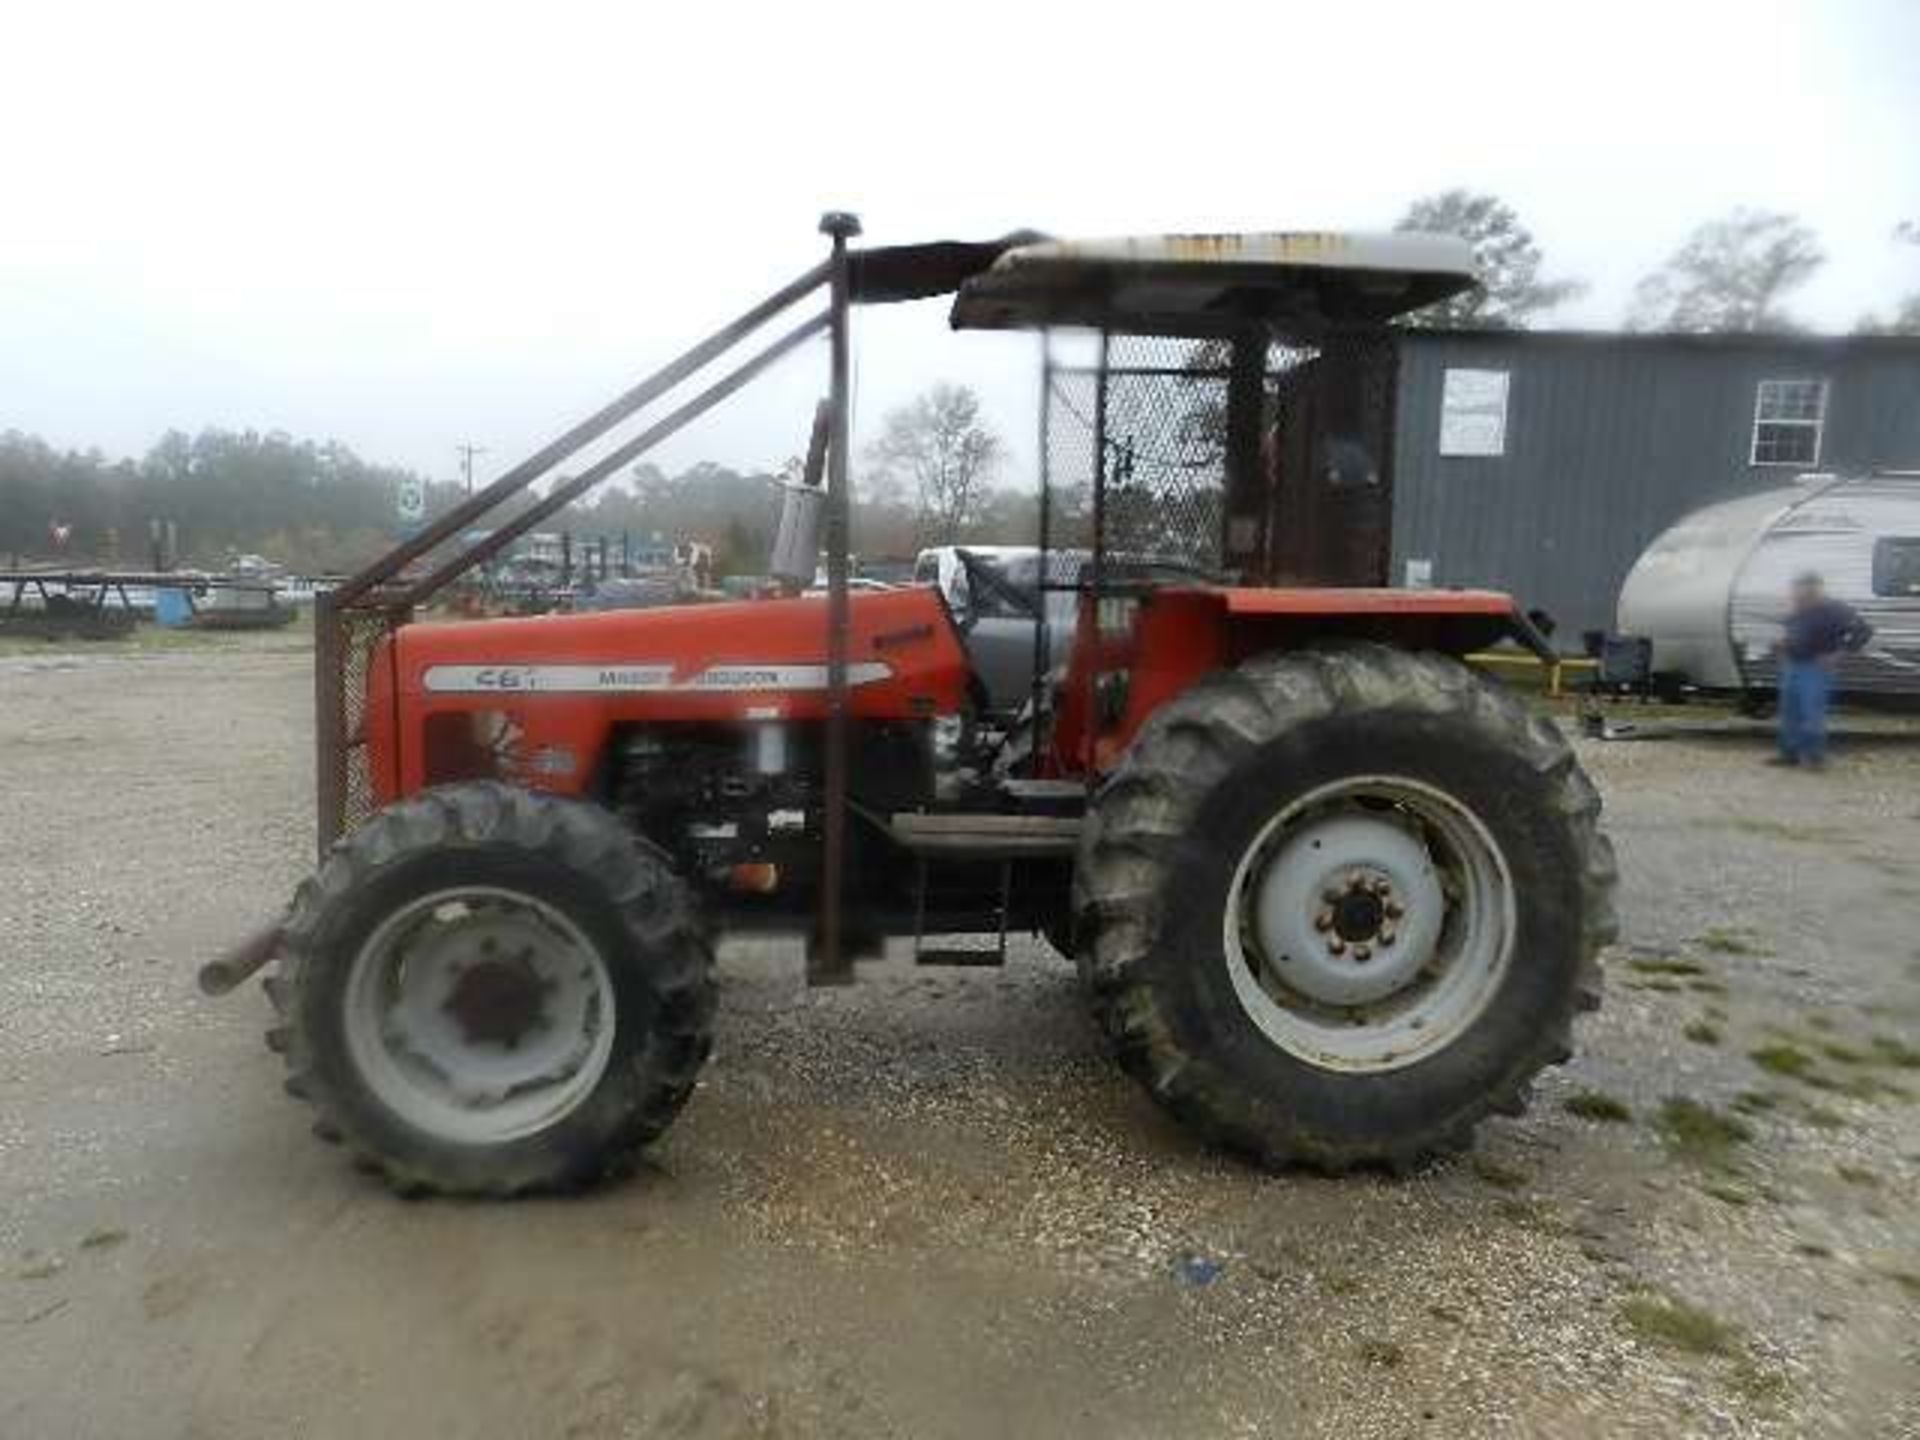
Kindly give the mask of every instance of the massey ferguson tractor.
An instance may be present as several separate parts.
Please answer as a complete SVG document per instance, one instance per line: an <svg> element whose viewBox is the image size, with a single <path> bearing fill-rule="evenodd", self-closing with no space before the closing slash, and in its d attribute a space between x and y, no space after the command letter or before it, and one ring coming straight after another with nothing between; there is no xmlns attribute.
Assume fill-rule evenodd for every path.
<svg viewBox="0 0 1920 1440"><path fill-rule="evenodd" d="M1558 730L1460 658L1506 640L1546 653L1545 638L1505 594L1387 587L1397 371L1388 320L1473 284L1467 247L1441 236L1261 234L855 248L856 220L829 215L827 259L325 596L315 623L319 866L280 918L201 971L213 994L265 967L288 1090L317 1111L316 1129L405 1192L507 1196L579 1188L617 1171L687 1103L711 1044L716 938L755 932L803 936L810 982L842 984L891 941L926 964L997 963L1010 933L1034 932L1077 963L1093 1018L1124 1069L1195 1135L1266 1165L1401 1170L1466 1145L1483 1115L1519 1113L1539 1070L1568 1058L1573 1016L1596 1004L1616 873L1596 794ZM830 372L800 477L788 483L765 595L742 601L513 619L435 620L435 595L783 357L824 335ZM952 294L953 326L1041 332L1040 532L1023 565L957 548L948 585L849 586L849 329L856 307ZM724 353L814 295L819 307L702 389L686 392ZM1030 684L990 691L979 675L987 636L1004 646L1031 644ZM537 493L528 487L590 446L594 459Z"/></svg>

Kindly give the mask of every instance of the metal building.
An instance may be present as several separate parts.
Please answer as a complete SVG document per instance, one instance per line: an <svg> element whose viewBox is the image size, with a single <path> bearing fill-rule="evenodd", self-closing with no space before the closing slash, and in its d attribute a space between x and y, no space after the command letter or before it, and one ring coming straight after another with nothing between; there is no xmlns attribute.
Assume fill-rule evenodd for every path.
<svg viewBox="0 0 1920 1440"><path fill-rule="evenodd" d="M1680 516L1713 500L1775 487L1801 471L1920 468L1920 337L1695 336L1572 332L1407 332L1401 337L1393 462L1393 583L1498 587L1553 615L1561 648L1578 649L1583 630L1611 628L1621 581L1647 544Z"/></svg>

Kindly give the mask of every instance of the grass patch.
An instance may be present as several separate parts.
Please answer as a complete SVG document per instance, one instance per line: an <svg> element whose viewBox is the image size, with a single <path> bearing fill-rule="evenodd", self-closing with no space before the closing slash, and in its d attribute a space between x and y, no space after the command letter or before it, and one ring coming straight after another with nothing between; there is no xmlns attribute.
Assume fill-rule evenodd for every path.
<svg viewBox="0 0 1920 1440"><path fill-rule="evenodd" d="M1822 1259L1832 1258L1833 1251L1828 1246L1815 1242L1797 1242L1794 1248L1796 1253L1809 1258Z"/></svg>
<svg viewBox="0 0 1920 1440"><path fill-rule="evenodd" d="M1757 1114L1771 1112L1778 1108L1783 1098L1778 1092L1755 1090L1747 1090L1737 1095L1732 1103L1736 1109L1749 1114Z"/></svg>
<svg viewBox="0 0 1920 1440"><path fill-rule="evenodd" d="M1625 1103L1603 1092L1587 1090L1574 1093L1563 1100L1563 1109L1579 1118L1602 1123L1627 1123L1633 1119L1633 1112Z"/></svg>
<svg viewBox="0 0 1920 1440"><path fill-rule="evenodd" d="M1628 962L1629 968L1644 975L1677 976L1698 976L1706 973L1704 966L1693 960L1664 956L1631 958Z"/></svg>
<svg viewBox="0 0 1920 1440"><path fill-rule="evenodd" d="M1727 1378L1729 1386L1748 1401L1761 1405L1772 1405L1784 1399L1791 1387L1787 1376L1778 1369L1764 1367L1749 1357L1742 1357L1733 1367Z"/></svg>
<svg viewBox="0 0 1920 1440"><path fill-rule="evenodd" d="M1903 1069L1920 1069L1920 1048L1915 1048L1899 1037L1875 1035L1868 1041L1874 1056L1880 1063Z"/></svg>
<svg viewBox="0 0 1920 1440"><path fill-rule="evenodd" d="M1816 1073L1812 1056L1795 1044L1782 1041L1761 1046L1749 1052L1749 1059L1757 1066L1768 1073L1804 1081Z"/></svg>
<svg viewBox="0 0 1920 1440"><path fill-rule="evenodd" d="M1716 927L1703 931L1697 938L1697 944L1711 952L1735 956L1764 956L1773 953L1751 930L1744 927Z"/></svg>
<svg viewBox="0 0 1920 1440"><path fill-rule="evenodd" d="M1722 1039L1722 1033L1716 1026L1704 1020L1698 1020L1687 1025L1682 1032L1685 1038L1695 1043L1710 1046L1718 1046Z"/></svg>
<svg viewBox="0 0 1920 1440"><path fill-rule="evenodd" d="M1848 1128L1850 1123L1844 1116L1829 1108L1815 1104L1806 1104L1802 1110L1802 1117L1809 1124L1819 1129L1834 1131Z"/></svg>
<svg viewBox="0 0 1920 1440"><path fill-rule="evenodd" d="M1878 1188L1882 1182L1879 1174L1865 1167L1842 1164L1836 1167L1836 1172L1840 1179L1849 1184L1867 1188Z"/></svg>
<svg viewBox="0 0 1920 1440"><path fill-rule="evenodd" d="M1663 1347L1697 1355L1726 1355L1732 1353L1738 1338L1737 1328L1706 1310L1681 1300L1645 1295L1630 1298L1623 1303L1620 1314L1627 1327L1640 1339Z"/></svg>
<svg viewBox="0 0 1920 1440"><path fill-rule="evenodd" d="M0 637L0 656L47 656L51 658L157 652L215 652L290 653L311 648L312 626L304 607L293 624L280 629L261 631L232 631L161 627L142 621L126 634L95 638L66 634L50 636L11 635Z"/></svg>
<svg viewBox="0 0 1920 1440"><path fill-rule="evenodd" d="M1700 1185L1703 1193L1730 1206L1738 1208L1747 1208L1752 1202L1753 1196L1735 1186L1722 1182L1714 1181Z"/></svg>
<svg viewBox="0 0 1920 1440"><path fill-rule="evenodd" d="M1630 980L1622 982L1622 988L1628 990L1675 994L1684 992L1686 988L1679 981L1663 977L1657 977L1641 980Z"/></svg>
<svg viewBox="0 0 1920 1440"><path fill-rule="evenodd" d="M1886 1278L1894 1282L1910 1296L1920 1300L1920 1274L1903 1270L1889 1269L1879 1272Z"/></svg>
<svg viewBox="0 0 1920 1440"><path fill-rule="evenodd" d="M1513 1194L1504 1194L1495 1199L1493 1209L1500 1218L1512 1224L1542 1233L1560 1233L1564 1228L1552 1208L1541 1201Z"/></svg>
<svg viewBox="0 0 1920 1440"><path fill-rule="evenodd" d="M1839 1092L1853 1098L1870 1101L1886 1097L1907 1100L1912 1098L1912 1092L1872 1074L1855 1072L1838 1081L1832 1081L1821 1087Z"/></svg>
<svg viewBox="0 0 1920 1440"><path fill-rule="evenodd" d="M1703 1103L1686 1097L1669 1097L1661 1105L1657 1121L1663 1140L1676 1157L1712 1166L1727 1166L1731 1161L1735 1148L1753 1138L1753 1131L1743 1120L1722 1113Z"/></svg>
<svg viewBox="0 0 1920 1440"><path fill-rule="evenodd" d="M103 1249L118 1245L129 1238L127 1230L115 1227L97 1229L90 1232L78 1242L81 1249Z"/></svg>
<svg viewBox="0 0 1920 1440"><path fill-rule="evenodd" d="M1368 1337L1359 1343L1359 1357L1364 1364L1378 1368L1396 1368L1402 1364L1405 1358L1404 1348L1394 1341Z"/></svg>
<svg viewBox="0 0 1920 1440"><path fill-rule="evenodd" d="M1852 1066L1861 1066L1873 1063L1871 1054L1838 1042L1821 1042L1817 1048L1824 1057L1836 1063Z"/></svg>
<svg viewBox="0 0 1920 1440"><path fill-rule="evenodd" d="M1472 1169L1475 1176L1486 1184L1502 1190L1512 1191L1522 1188L1530 1178L1526 1172L1487 1157L1475 1157L1472 1163Z"/></svg>
<svg viewBox="0 0 1920 1440"><path fill-rule="evenodd" d="M1795 824L1761 817L1735 817L1722 820L1703 822L1713 826L1764 837L1801 843L1816 843L1831 842L1847 838L1847 831L1831 826Z"/></svg>
<svg viewBox="0 0 1920 1440"><path fill-rule="evenodd" d="M1716 979L1701 977L1687 981L1686 988L1692 992L1716 996L1724 996L1729 993L1728 986Z"/></svg>

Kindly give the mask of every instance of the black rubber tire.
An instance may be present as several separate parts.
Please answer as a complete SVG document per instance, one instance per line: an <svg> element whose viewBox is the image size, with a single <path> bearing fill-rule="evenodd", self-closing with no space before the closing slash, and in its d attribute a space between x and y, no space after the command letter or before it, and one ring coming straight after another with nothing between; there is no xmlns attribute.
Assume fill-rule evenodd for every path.
<svg viewBox="0 0 1920 1440"><path fill-rule="evenodd" d="M1050 947L1063 959L1069 962L1076 962L1076 933L1072 914L1068 912L1060 915L1046 924L1040 932Z"/></svg>
<svg viewBox="0 0 1920 1440"><path fill-rule="evenodd" d="M316 875L301 885L289 915L278 971L265 986L282 1019L267 1041L287 1059L287 1091L316 1108L316 1134L344 1145L399 1192L495 1197L577 1190L623 1169L638 1150L662 1133L687 1100L710 1047L715 998L711 952L684 887L664 857L600 807L489 782L434 788L382 811L336 845ZM564 912L599 949L611 977L616 1020L612 1055L598 1084L573 1110L533 1135L494 1145L463 1144L429 1134L402 1120L366 1085L346 1046L344 997L357 953L381 921L408 900L464 882L522 889Z"/></svg>
<svg viewBox="0 0 1920 1440"><path fill-rule="evenodd" d="M1361 644L1263 657L1203 679L1156 714L1094 799L1082 839L1075 884L1078 959L1094 1015L1125 1069L1183 1124L1205 1139L1275 1168L1298 1164L1335 1174L1365 1164L1403 1171L1436 1154L1463 1148L1486 1113L1520 1114L1539 1070L1569 1058L1572 1016L1600 1003L1599 951L1615 937L1613 849L1598 827L1600 800L1557 727L1463 665L1443 656ZM1281 805L1330 780L1361 773L1402 775L1440 788L1474 813L1500 846L1516 888L1516 944L1502 983L1473 1027L1445 1049L1396 1070L1340 1074L1297 1059L1266 1037L1234 998L1220 923L1232 875L1247 845Z"/></svg>

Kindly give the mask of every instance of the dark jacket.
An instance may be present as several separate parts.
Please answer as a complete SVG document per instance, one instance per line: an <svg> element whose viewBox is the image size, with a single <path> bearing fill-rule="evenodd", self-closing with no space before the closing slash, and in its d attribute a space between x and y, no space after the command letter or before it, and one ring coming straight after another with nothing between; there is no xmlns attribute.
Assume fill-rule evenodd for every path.
<svg viewBox="0 0 1920 1440"><path fill-rule="evenodd" d="M1785 633L1780 647L1788 660L1803 663L1817 661L1843 651L1858 651L1870 640L1874 630L1850 606L1831 598L1823 598L1810 606L1793 611L1784 619Z"/></svg>

